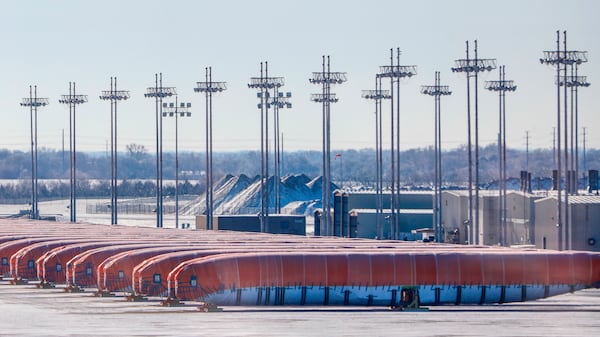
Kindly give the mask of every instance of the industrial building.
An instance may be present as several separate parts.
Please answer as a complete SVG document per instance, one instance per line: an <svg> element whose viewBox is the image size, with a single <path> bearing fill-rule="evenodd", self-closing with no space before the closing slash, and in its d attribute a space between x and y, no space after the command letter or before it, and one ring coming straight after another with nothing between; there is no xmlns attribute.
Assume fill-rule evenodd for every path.
<svg viewBox="0 0 600 337"><path fill-rule="evenodd" d="M391 235L390 224L390 203L391 197L389 193L383 193L382 212L380 223L381 228L377 228L376 194L372 192L344 193L337 190L334 194L333 220L335 236L388 239ZM415 229L432 228L433 214L433 197L431 192L414 192L402 192L399 197L400 208L399 213L399 238L409 240L420 239L421 235L415 235ZM315 234L319 229L319 218L318 215L315 219ZM383 233L381 237L376 233Z"/></svg>
<svg viewBox="0 0 600 337"><path fill-rule="evenodd" d="M600 196L593 195L591 196L569 196L568 201L568 221L563 225L567 231L561 240L563 249L567 249L569 245L571 250L600 251ZM558 200L557 196L551 196L535 201L535 243L537 248L552 249L560 249L559 238L559 229L557 226L557 206ZM563 198L563 215L567 214L564 207L565 203Z"/></svg>
<svg viewBox="0 0 600 337"><path fill-rule="evenodd" d="M220 230L252 232L261 232L260 216L256 215L219 215L213 217L213 230ZM268 216L268 224L265 229L265 232L275 234L283 234L306 235L306 216L273 214ZM206 215L198 215L196 219L195 229L206 229Z"/></svg>
<svg viewBox="0 0 600 337"><path fill-rule="evenodd" d="M506 200L507 245L534 244L534 226L535 220L534 201L543 197L539 195L530 194L519 191L508 191ZM468 226L468 220L469 204L468 191L459 190L455 191L442 191L442 223L448 242L448 233L457 233L459 243L468 243L469 231L473 226ZM480 230L479 235L481 244L488 245L499 245L501 235L501 213L499 209L499 196L497 191L479 191L479 210L474 210L474 215L479 217Z"/></svg>

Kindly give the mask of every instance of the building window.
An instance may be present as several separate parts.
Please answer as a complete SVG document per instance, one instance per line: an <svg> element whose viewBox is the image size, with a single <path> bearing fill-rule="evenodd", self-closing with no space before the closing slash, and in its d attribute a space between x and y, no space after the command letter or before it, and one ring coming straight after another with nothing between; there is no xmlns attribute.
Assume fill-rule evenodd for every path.
<svg viewBox="0 0 600 337"><path fill-rule="evenodd" d="M161 283L161 275L157 273L153 275L153 282L156 283Z"/></svg>
<svg viewBox="0 0 600 337"><path fill-rule="evenodd" d="M118 278L120 279L124 279L124 271L120 270L119 272L118 270Z"/></svg>
<svg viewBox="0 0 600 337"><path fill-rule="evenodd" d="M34 260L29 260L27 264L28 269L34 269L35 265Z"/></svg>
<svg viewBox="0 0 600 337"><path fill-rule="evenodd" d="M86 266L85 272L86 276L92 276L92 267L91 263L88 263Z"/></svg>
<svg viewBox="0 0 600 337"><path fill-rule="evenodd" d="M61 272L62 270L62 265L59 263L57 263L56 266L56 272Z"/></svg>
<svg viewBox="0 0 600 337"><path fill-rule="evenodd" d="M196 287L197 285L197 278L194 274L193 276L191 276L190 280L190 284L192 287Z"/></svg>
<svg viewBox="0 0 600 337"><path fill-rule="evenodd" d="M585 221L588 222L589 222L589 205L585 205Z"/></svg>
<svg viewBox="0 0 600 337"><path fill-rule="evenodd" d="M8 265L8 261L7 257L2 257L1 261L1 265L5 266Z"/></svg>

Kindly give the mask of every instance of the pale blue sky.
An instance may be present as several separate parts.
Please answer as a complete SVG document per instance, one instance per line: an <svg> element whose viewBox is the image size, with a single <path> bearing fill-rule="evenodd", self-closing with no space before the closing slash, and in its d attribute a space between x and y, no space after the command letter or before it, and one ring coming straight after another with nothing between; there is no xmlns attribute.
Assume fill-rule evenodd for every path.
<svg viewBox="0 0 600 337"><path fill-rule="evenodd" d="M466 143L466 82L464 74L454 74L450 71L455 59L464 58L465 41L478 39L480 58L497 58L499 64L506 65L507 79L515 79L518 91L507 94L508 146L524 148L526 130L530 130L531 147L551 148L552 128L556 122L556 102L553 70L539 63L543 50L554 49L556 29L568 31L569 49L588 50L590 62L580 68L580 75L587 75L592 87L580 89L580 125L588 127L588 146L600 148L600 94L600 66L596 57L600 52L599 25L600 2L592 0L560 1L550 0L464 1L335 1L313 0L289 1L189 1L123 0L87 1L1 1L0 26L2 41L0 96L0 147L26 150L29 145L29 112L18 105L31 84L37 84L39 96L50 98L51 104L39 111L39 145L60 149L62 128L68 133L68 108L58 103L59 95L68 93L68 81L77 81L78 93L89 95L90 102L77 108L78 150L104 151L110 136L109 103L98 99L99 91L109 89L109 76L118 76L120 88L130 90L133 98L119 105L119 151L128 143L142 143L154 152L155 132L154 101L143 96L146 88L153 85L155 72L163 72L165 85L177 87L180 100L193 102L193 114L180 128L180 150L204 150L204 96L192 92L196 81L204 80L204 67L213 66L213 80L227 81L229 89L214 98L214 147L216 151L259 150L260 125L255 92L247 88L248 78L259 75L260 61L269 61L270 75L286 77L284 90L293 92L293 109L281 111L281 124L286 150L321 149L321 107L309 100L310 93L320 92L320 88L307 82L312 72L321 70L321 55L331 54L332 70L348 72L348 82L333 89L341 101L332 107L332 149L365 148L374 146L374 105L360 97L362 89L372 89L378 66L388 64L390 48L401 47L401 63L418 65L418 75L402 83L402 147L406 149L433 145L433 98L419 94L420 85L432 84L435 70L441 71L442 82L451 86L452 96L442 98L443 147L453 148ZM480 77L480 137L482 146L495 141L497 130L497 95L483 90L483 80L496 80L498 75L494 72ZM174 121L165 120L165 151L174 148Z"/></svg>

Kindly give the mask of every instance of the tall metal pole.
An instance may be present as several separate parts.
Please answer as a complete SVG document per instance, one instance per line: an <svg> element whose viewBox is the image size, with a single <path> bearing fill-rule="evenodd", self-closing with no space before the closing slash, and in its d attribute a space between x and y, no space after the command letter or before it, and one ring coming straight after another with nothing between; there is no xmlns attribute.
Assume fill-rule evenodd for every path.
<svg viewBox="0 0 600 337"><path fill-rule="evenodd" d="M88 102L87 101L87 95L77 95L75 82L69 82L69 95L62 95L58 102L64 104L69 104L70 143L70 206L69 204L70 212L70 222L76 222L76 181L77 183L76 174L76 105Z"/></svg>
<svg viewBox="0 0 600 337"><path fill-rule="evenodd" d="M433 226L436 242L444 242L443 238L444 232L443 228L441 211L442 207L441 188L442 184L441 157L441 95L448 95L452 94L447 85L442 86L440 83L440 72L436 71L434 85L424 86L421 87L421 93L435 97L434 98L434 175Z"/></svg>
<svg viewBox="0 0 600 337"><path fill-rule="evenodd" d="M34 188L35 200L35 206L34 219L39 219L39 187L38 180L39 176L38 163L38 113L38 106L37 103L34 107L34 133L35 153L34 157L35 166L34 164L35 180ZM37 91L37 85L34 85L34 100L38 102Z"/></svg>
<svg viewBox="0 0 600 337"><path fill-rule="evenodd" d="M561 110L560 101L561 94L560 89L560 61L557 65L557 135L557 183L557 191L558 201L557 205L558 233L558 250L563 250L563 235L564 227L563 229L562 206L562 199L561 192L562 188L561 183L562 174L561 147L561 118L560 114ZM556 40L557 48L557 56L559 60L561 59L560 54L560 31L557 31L557 42Z"/></svg>
<svg viewBox="0 0 600 337"><path fill-rule="evenodd" d="M564 84L571 87L571 150L574 152L571 156L572 166L572 170L574 170L573 176L574 192L578 194L579 166L579 129L578 106L578 87L587 87L591 85L587 81L586 76L579 76L578 71L578 67L580 63L585 62L585 52L579 52L580 55L576 55L574 59L571 60L571 67L572 73L570 80ZM573 106L573 100L574 102L574 109ZM574 145L573 142L573 136L574 138ZM574 76L573 74L574 69Z"/></svg>
<svg viewBox="0 0 600 337"><path fill-rule="evenodd" d="M339 101L332 92L331 94L331 84L340 84L346 81L346 74L339 72L331 72L330 67L330 59L328 55L327 60L327 68L325 62L325 56L323 56L323 68L321 72L313 72L313 77L309 79L310 83L322 85L322 94L311 94L311 100L315 102L322 103L323 111L323 163L322 186L322 196L323 212L321 226L324 231L324 235L334 235L331 221L330 188L330 126L330 103Z"/></svg>
<svg viewBox="0 0 600 337"><path fill-rule="evenodd" d="M206 106L205 121L206 125L205 129L206 137L205 135L206 143L206 193L205 191L207 229L212 230L213 228L213 208L212 195L213 191L212 180L212 142L212 116L210 94L210 90L205 90L205 102ZM205 70L205 83L210 84L206 86L210 88L211 78L211 71L208 66Z"/></svg>
<svg viewBox="0 0 600 337"><path fill-rule="evenodd" d="M117 224L118 220L118 192L117 188L118 180L117 164L118 160L117 141L118 135L117 120L118 122L117 113L117 109L118 101L123 100L127 100L130 96L129 91L123 90L117 90L117 77L110 77L111 83L110 90L105 90L101 92L100 99L110 101L111 105L111 183L111 224Z"/></svg>
<svg viewBox="0 0 600 337"><path fill-rule="evenodd" d="M579 82L576 76L571 76L571 81L568 80L567 71L568 65L579 64L587 61L587 52L583 51L571 51L567 50L567 32L563 31L564 37L563 43L564 49L562 53L560 47L560 31L556 31L557 38L556 43L556 51L544 51L544 58L539 59L541 63L556 66L557 104L557 143L558 150L556 154L558 161L557 165L558 177L557 188L558 192L557 211L558 248L570 250L572 246L569 210L569 193L572 192L572 186L573 180L569 168L573 166L569 164L568 123L567 101L568 97L567 92L567 87L572 86ZM560 111L561 107L561 85L564 85L563 115L564 125L564 141L565 177L564 220L562 216L562 195L561 191L562 165L561 159L562 155L561 150L561 143L560 139L561 135L561 115ZM577 133L576 127L571 133ZM561 70L563 70L563 74L561 79Z"/></svg>
<svg viewBox="0 0 600 337"><path fill-rule="evenodd" d="M476 244L480 244L479 211L479 154L478 131L478 73L484 71L490 71L496 68L496 64L495 59L479 59L478 54L477 41L475 41L475 55L474 59L469 59L469 48L468 41L466 41L466 59L460 59L455 61L456 67L451 68L453 72L465 72L467 76L467 110L468 140L469 182L469 213L467 222L471 227L469 231L470 236L469 241ZM470 106L471 102L470 95L470 72L474 73L475 83L475 175L475 207L477 211L475 218L474 228L473 225L473 196L472 192L473 188L472 160L471 125L471 115Z"/></svg>
<svg viewBox="0 0 600 337"><path fill-rule="evenodd" d="M265 223L265 231L270 231L269 222L269 210L270 202L269 198L270 192L270 188L269 184L270 180L269 173L269 105L268 101L265 107L264 122L264 156L265 178L264 183L265 195L264 193L265 200L264 207L265 211L264 215ZM265 77L269 78L268 77L268 62L265 62ZM265 100L266 101L268 97L267 93ZM264 92L268 93L268 89Z"/></svg>
<svg viewBox="0 0 600 337"><path fill-rule="evenodd" d="M212 99L212 94L226 90L226 82L212 82L212 67L205 67L205 82L197 82L197 87L193 89L196 92L205 93L205 104L206 112L205 116L206 126L206 193L205 191L207 229L213 229L214 200L213 195L213 122Z"/></svg>
<svg viewBox="0 0 600 337"><path fill-rule="evenodd" d="M271 104L270 97L270 89L278 88L284 85L284 79L280 77L268 77L268 63L264 62L264 68L261 61L261 69L260 78L253 77L248 85L249 88L254 88L259 89L258 97L260 100L258 107L261 112L261 187L261 210L260 214L261 226L261 232L269 232L269 227L268 223L269 221L269 162L268 129L269 120L268 118L269 108Z"/></svg>
<svg viewBox="0 0 600 337"><path fill-rule="evenodd" d="M156 227L159 228L163 227L163 202L162 198L163 194L162 184L163 180L162 169L162 107L162 101L164 97L169 97L176 94L176 91L174 87L163 87L162 80L162 73L155 74L155 87L147 87L147 91L143 96L155 99L156 135L156 206L157 220Z"/></svg>
<svg viewBox="0 0 600 337"><path fill-rule="evenodd" d="M569 163L568 133L568 126L567 93L567 84L564 87L564 101L563 99L564 107L563 111L564 127L564 154L565 164L564 162L565 170L565 218L564 222L565 226L565 250L571 250L570 234L569 203L569 196L571 188L570 180ZM564 55L565 62L568 58L567 53L567 35L566 31L563 31L564 39L563 37ZM563 78L565 85L567 81L567 61L563 68Z"/></svg>
<svg viewBox="0 0 600 337"><path fill-rule="evenodd" d="M179 228L179 171L178 148L178 117L191 117L190 107L191 109L191 103L178 102L178 97L179 96L175 95L175 104L171 103L167 104L168 103L162 103L162 117L175 117L175 186L175 228Z"/></svg>
<svg viewBox="0 0 600 337"><path fill-rule="evenodd" d="M160 227L163 228L163 220L164 212L163 201L164 203L163 197L164 193L163 192L163 120L164 119L160 118L159 123L159 183L158 188L160 191L160 195L158 209L160 213ZM162 116L162 110L163 100L162 96L159 96L159 105L160 113ZM160 73L159 81L159 85L162 89L163 86L162 81L162 73Z"/></svg>
<svg viewBox="0 0 600 337"><path fill-rule="evenodd" d="M156 133L156 217L157 215L156 224L157 229L162 227L162 210L161 203L162 195L160 175L160 142L159 125L161 117L159 105L159 95L155 96ZM158 93L159 91L158 74L155 74L155 92ZM162 79L162 72L161 77Z"/></svg>
<svg viewBox="0 0 600 337"><path fill-rule="evenodd" d="M499 216L499 220L498 224L500 229L499 231L500 243L504 246L510 245L510 241L508 238L508 232L506 216L506 208L507 204L506 191L506 113L506 91L515 91L517 87L514 84L512 80L506 80L505 75L505 66L501 66L499 69L499 81L486 81L485 86L486 89L492 91L497 91L499 94L499 164L499 201L498 199L499 208L498 212Z"/></svg>
<svg viewBox="0 0 600 337"><path fill-rule="evenodd" d="M397 199L399 195L400 178L398 177L398 183L396 186L396 151L395 149L396 141L395 137L396 129L394 103L394 88L395 76L390 76L390 163L391 167L390 172L390 192L391 196L390 201L390 230L392 238L394 238L399 216L395 213L399 212ZM390 68L392 75L394 72L394 49L390 47ZM379 188L380 197L382 197L382 189L383 181L382 183L383 176L381 172L378 181L380 185ZM382 166L382 159L380 156L379 161L379 165ZM379 143L381 149L383 143ZM395 106L399 109L399 105ZM400 65L398 61L398 67ZM400 83L398 82L398 88Z"/></svg>
<svg viewBox="0 0 600 337"><path fill-rule="evenodd" d="M33 219L39 219L39 213L38 200L39 196L38 189L38 131L37 115L38 107L42 107L49 104L47 98L37 98L37 85L33 86L30 85L29 89L29 97L23 98L20 106L29 107L30 116L31 148L31 206L31 212L30 217Z"/></svg>
<svg viewBox="0 0 600 337"><path fill-rule="evenodd" d="M477 210L477 214L475 218L475 231L478 236L476 239L477 244L481 244L482 234L479 221L480 220L479 193L479 148L478 107L478 72L475 72L474 79L475 83L475 87L474 91L475 95L475 157L475 209ZM474 41L475 64L477 64L478 56L477 40Z"/></svg>
<svg viewBox="0 0 600 337"><path fill-rule="evenodd" d="M575 175L575 182L576 186L575 190L578 195L579 185L579 147L578 136L579 132L578 119L578 85L576 85L574 94L575 98L575 117L574 124L575 130L571 132L574 133L575 139L575 147L574 151L575 163L575 169L574 167L575 172L574 177ZM575 63L575 78L578 78L578 63Z"/></svg>
<svg viewBox="0 0 600 337"><path fill-rule="evenodd" d="M75 148L74 145L74 107L71 102L69 102L70 122L70 133L69 131L70 139L70 222L76 222L75 215L75 185L74 170L75 172L74 153ZM69 86L69 100L73 97L72 83L70 81Z"/></svg>
<svg viewBox="0 0 600 337"><path fill-rule="evenodd" d="M330 189L330 162L331 158L330 149L330 102L326 100L325 123L325 159L325 168L323 184L323 192L324 212L328 229L328 233L331 235L335 235L331 218L331 209L330 198L331 194ZM327 68L326 73L327 78L329 78L330 70L330 58L328 54L327 59ZM330 83L326 81L325 85L326 91L326 95L329 96L330 92Z"/></svg>
<svg viewBox="0 0 600 337"><path fill-rule="evenodd" d="M581 128L583 129L583 153L583 172L584 178L585 178L587 171L587 165L586 146L586 134L587 128L585 127ZM589 181L587 183L588 187L589 185ZM589 180L589 176L588 179Z"/></svg>
<svg viewBox="0 0 600 337"><path fill-rule="evenodd" d="M392 239L399 239L400 219L400 211L401 205L400 201L401 181L401 171L400 167L401 163L400 156L401 153L400 148L400 79L406 76L410 77L416 74L416 66L415 71L411 72L407 75L398 74L397 78L396 95L396 128L395 132L396 138L396 158L397 162L396 169L396 193L395 204L392 206L395 210L394 222L392 234ZM399 73L401 72L400 57L400 48L397 46L396 53L396 61Z"/></svg>
<svg viewBox="0 0 600 337"><path fill-rule="evenodd" d="M176 170L175 174L176 178L175 189L176 202L175 215L175 229L179 228L179 170L178 147L178 124L179 114L176 110L175 117L175 154ZM177 107L178 100L176 95L175 104Z"/></svg>
<svg viewBox="0 0 600 337"><path fill-rule="evenodd" d="M113 100L110 101L111 113L110 117L111 121L111 138L110 142L111 150L111 207L111 224L116 224L117 222L115 211L116 202L115 195L116 188L115 177L115 167L114 163L115 159L114 148L114 127L115 113L114 109L115 105ZM113 79L111 76L110 81L110 94L113 95Z"/></svg>
<svg viewBox="0 0 600 337"><path fill-rule="evenodd" d="M282 108L290 108L293 106L290 102L291 92L280 92L278 86L274 86L274 95L268 102L268 104L273 105L273 122L274 126L273 130L274 140L274 162L275 166L274 175L274 204L276 213L280 213L281 209L281 197L280 193L281 175L281 154L280 135L279 110Z"/></svg>
<svg viewBox="0 0 600 337"><path fill-rule="evenodd" d="M35 150L34 146L35 142L34 135L34 125L33 108L33 104L30 107L30 113L31 135L31 185L32 195L31 204L32 202L31 211L31 219L37 219L37 200L36 177L36 173ZM33 101L32 86L30 86L30 101Z"/></svg>
<svg viewBox="0 0 600 337"><path fill-rule="evenodd" d="M390 95L396 97L391 97L390 129L391 153L391 170L390 174L391 178L390 221L391 237L398 240L399 234L399 229L400 195L401 186L400 177L400 87L400 78L411 77L417 74L416 66L412 65L406 66L400 64L400 48L396 48L396 65L394 65L394 56L393 49L390 49L390 66L380 66L379 77L390 77ZM397 84L394 91L394 84Z"/></svg>

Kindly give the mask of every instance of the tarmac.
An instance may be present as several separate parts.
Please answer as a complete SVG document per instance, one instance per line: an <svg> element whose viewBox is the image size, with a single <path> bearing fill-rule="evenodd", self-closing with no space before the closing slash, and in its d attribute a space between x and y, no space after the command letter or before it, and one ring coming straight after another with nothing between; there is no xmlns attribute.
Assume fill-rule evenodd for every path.
<svg viewBox="0 0 600 337"><path fill-rule="evenodd" d="M153 298L140 302L127 302L123 296L107 297L95 297L91 290L81 293L67 293L59 286L53 289L38 289L35 284L23 285L11 285L5 280L0 282L0 336L256 336L497 336L600 336L600 289L589 289L532 302L479 306L443 306L429 307L429 311L415 312L394 311L381 307L224 307L222 312L202 312L199 308L200 303L189 302L177 307L164 307L160 305L161 298Z"/></svg>
<svg viewBox="0 0 600 337"><path fill-rule="evenodd" d="M162 298L154 298L141 302L127 302L123 296L109 297L94 297L91 288L82 293L66 293L60 285L53 289L38 289L35 284L23 285L11 285L4 279L0 284L0 336L260 336L541 336L600 336L600 289L589 289L536 301L495 305L475 306L435 306L421 312L402 312L380 307L222 307L223 311L206 313L199 310L200 303L188 302L178 307L164 307L160 305ZM125 215L120 218L122 224L137 226L154 226L151 215ZM67 215L65 201L45 202L41 210L49 213ZM82 213L78 220L83 222L102 223L110 221L110 215L95 215ZM15 214L23 205L0 205L0 214ZM97 200L80 200L77 209L84 211L86 203ZM165 217L165 227L174 227L174 219ZM193 217L182 221L193 222Z"/></svg>

